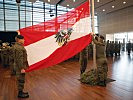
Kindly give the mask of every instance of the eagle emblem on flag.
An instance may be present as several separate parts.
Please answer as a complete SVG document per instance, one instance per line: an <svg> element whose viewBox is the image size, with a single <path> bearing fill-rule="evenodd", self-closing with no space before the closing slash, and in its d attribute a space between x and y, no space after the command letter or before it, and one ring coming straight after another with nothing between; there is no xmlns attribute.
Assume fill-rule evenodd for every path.
<svg viewBox="0 0 133 100"><path fill-rule="evenodd" d="M63 46L67 44L68 42L69 39L70 41L70 37L73 31L73 29L72 28L68 28L66 31L64 30L59 31L55 36L56 40L56 42L57 42L59 46Z"/></svg>

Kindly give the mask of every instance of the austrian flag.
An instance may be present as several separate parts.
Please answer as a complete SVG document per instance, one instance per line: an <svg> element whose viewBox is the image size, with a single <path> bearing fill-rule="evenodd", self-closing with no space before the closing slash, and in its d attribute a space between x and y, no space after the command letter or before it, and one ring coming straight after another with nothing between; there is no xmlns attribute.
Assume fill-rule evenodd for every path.
<svg viewBox="0 0 133 100"><path fill-rule="evenodd" d="M91 31L90 15L89 2L85 2L76 8L58 17L51 20L46 21L39 24L24 28L19 30L20 34L24 36L25 40L25 47L27 51L29 65L30 65L29 69L25 70L28 72L30 71L49 67L59 63L70 58L78 53L88 45L91 43L92 39L91 35L89 34Z"/></svg>

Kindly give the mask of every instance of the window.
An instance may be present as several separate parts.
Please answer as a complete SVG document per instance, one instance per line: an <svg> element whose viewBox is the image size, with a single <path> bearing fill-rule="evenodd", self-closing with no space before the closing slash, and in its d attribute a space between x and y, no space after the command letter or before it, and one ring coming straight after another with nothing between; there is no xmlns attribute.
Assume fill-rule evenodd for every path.
<svg viewBox="0 0 133 100"><path fill-rule="evenodd" d="M33 3L29 2L29 0L21 0L20 7L20 11L18 11L19 9L18 4L17 6L16 0L0 0L0 31L14 31L19 30L19 27L21 28L23 28L29 26L35 25L42 22L49 20L50 20L56 17L56 7L55 5L51 5L47 3L45 3L41 1L39 1L39 0ZM71 10L70 8L69 10L69 8L58 5L57 10L57 16L59 16ZM97 21L96 24L96 33L98 33ZM20 22L19 22L19 12L20 14ZM95 19L97 20L97 16ZM19 23L20 23L20 26L19 25ZM4 14L5 12L5 16Z"/></svg>

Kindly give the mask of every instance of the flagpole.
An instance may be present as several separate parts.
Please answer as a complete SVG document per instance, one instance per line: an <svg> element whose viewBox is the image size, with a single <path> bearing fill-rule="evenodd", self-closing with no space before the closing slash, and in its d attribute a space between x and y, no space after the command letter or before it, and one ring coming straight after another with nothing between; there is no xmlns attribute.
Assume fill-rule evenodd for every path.
<svg viewBox="0 0 133 100"><path fill-rule="evenodd" d="M94 7L95 7L94 2L94 0L92 0L91 5L92 8L91 19L92 31L95 35L95 23L93 22L95 22L94 18L95 14ZM93 68L96 68L96 46L93 42Z"/></svg>

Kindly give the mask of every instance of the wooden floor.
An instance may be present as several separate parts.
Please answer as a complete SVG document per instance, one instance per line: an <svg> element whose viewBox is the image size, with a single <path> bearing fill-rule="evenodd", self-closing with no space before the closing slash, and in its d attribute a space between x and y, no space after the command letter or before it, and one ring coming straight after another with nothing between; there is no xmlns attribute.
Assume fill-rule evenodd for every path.
<svg viewBox="0 0 133 100"><path fill-rule="evenodd" d="M27 74L26 78L25 91L28 91L30 95L30 98L24 100L133 100L133 58L131 54L131 56L127 56L127 55L128 54L124 53L119 57L115 58L108 58L109 69L108 76L108 77L117 80L115 81L107 84L107 87L91 86L83 84L82 84L78 81L79 77L79 65L78 61L67 61L50 68L35 71L28 73ZM16 80L14 76L10 76L10 74L9 69L4 69L0 67L0 100L21 100L16 97L17 95ZM92 61L89 61L88 65L88 69L92 64Z"/></svg>

